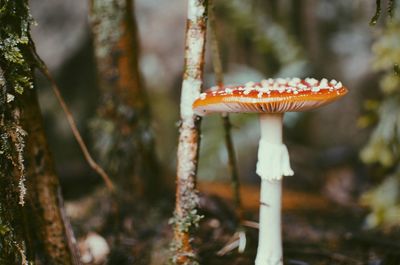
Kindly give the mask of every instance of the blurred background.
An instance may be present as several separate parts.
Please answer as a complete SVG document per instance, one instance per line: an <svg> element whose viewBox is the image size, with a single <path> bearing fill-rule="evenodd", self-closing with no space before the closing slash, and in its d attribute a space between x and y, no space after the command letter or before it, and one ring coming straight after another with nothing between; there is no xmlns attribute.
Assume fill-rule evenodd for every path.
<svg viewBox="0 0 400 265"><path fill-rule="evenodd" d="M339 101L315 111L304 113L286 113L284 135L289 150L295 175L284 180L285 189L316 194L335 205L356 211L359 216L359 227L380 227L391 229L400 223L399 176L400 104L399 98L400 83L396 65L400 63L400 14L398 6L393 20L388 19L387 1L382 1L382 13L375 26L369 24L376 11L375 1L349 0L267 0L215 0L216 28L222 58L226 84L238 84L273 77L309 77L341 80L350 91L348 95ZM174 184L178 130L180 90L182 81L186 1L135 0L135 14L139 28L140 50L140 68L149 97L157 152L168 183ZM98 100L94 54L88 22L88 2L79 0L60 1L31 0L31 11L37 24L33 29L33 37L39 54L48 65L54 75L86 141L93 146L89 125L94 116ZM72 135L61 110L45 80L38 77L40 103L45 116L49 139L63 186L63 192L67 200L80 198L102 182L88 167ZM229 183L228 158L223 138L222 119L217 115L203 118L199 171L198 175L200 182L218 181L224 183ZM247 185L256 185L260 178L254 173L259 135L257 116L253 115L231 115L233 127L232 132L238 160L239 178ZM211 53L207 52L205 70L205 88L215 85L211 59Z"/></svg>

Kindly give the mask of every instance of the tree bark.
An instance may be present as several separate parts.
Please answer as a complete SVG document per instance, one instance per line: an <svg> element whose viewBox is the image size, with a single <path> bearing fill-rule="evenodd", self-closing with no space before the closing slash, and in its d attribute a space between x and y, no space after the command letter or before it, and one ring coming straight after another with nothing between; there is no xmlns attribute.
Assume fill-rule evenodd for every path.
<svg viewBox="0 0 400 265"><path fill-rule="evenodd" d="M39 253L43 253L42 260L42 264L78 264L80 263L72 230L64 212L63 200L61 194L59 182L47 143L40 110L35 90L27 90L21 97L22 104L21 121L23 128L26 128L27 134L26 138L25 161L27 165L27 188L29 192L27 194L28 207L26 208L27 216L30 216L29 227L33 234L34 242L32 242L33 246Z"/></svg>
<svg viewBox="0 0 400 265"><path fill-rule="evenodd" d="M28 260L38 264L61 265L80 264L74 244L74 239L72 231L63 213L63 207L58 178L55 173L51 156L47 144L42 123L42 119L34 90L26 90L23 95L18 95L12 104L2 101L2 104L10 106L2 109L2 148L5 156L1 158L0 224L6 224L7 233L0 244L2 247L19 242L12 249L2 248L0 256L4 258L5 264L27 264ZM6 80L2 89L2 94L7 96ZM22 160L23 170L18 165ZM8 150L11 156L7 157Z"/></svg>
<svg viewBox="0 0 400 265"><path fill-rule="evenodd" d="M58 179L53 168L53 163L48 149L42 124L42 120L33 84L33 65L32 44L29 32L31 19L28 6L28 1L15 1L7 0L2 2L2 7L0 11L0 63L0 264L13 264L74 265L79 263L74 247L74 241L72 232L62 213L62 205Z"/></svg>
<svg viewBox="0 0 400 265"><path fill-rule="evenodd" d="M199 147L199 132L200 118L193 113L192 106L193 102L200 94L202 85L207 22L207 0L188 0L188 15L186 31L185 50L185 67L182 86L180 111L181 122L177 158L177 179L176 202L174 217L174 238L173 245L174 255L172 259L175 264L197 264L195 253L191 245L191 240L190 233L197 224L201 217L197 214L198 199L197 192L195 188Z"/></svg>
<svg viewBox="0 0 400 265"><path fill-rule="evenodd" d="M34 261L27 257L27 248L29 241L25 233L27 231L24 220L24 216L22 208L20 204L20 195L19 184L24 175L18 162L18 158L22 150L18 150L15 143L18 138L20 143L24 140L21 134L17 134L17 130L22 132L19 122L18 109L15 103L7 104L7 94L6 79L2 66L0 66L0 139L1 143L0 148L0 264L20 264L27 265L29 261Z"/></svg>
<svg viewBox="0 0 400 265"><path fill-rule="evenodd" d="M151 199L157 197L160 186L161 188L159 166L154 147L154 139L150 124L151 122L149 103L143 84L138 65L139 43L136 21L133 15L133 0L90 0L90 19L96 58L101 101L99 105L97 115L92 124L96 150L102 163L114 179L118 188L130 197L133 193L139 197L145 196Z"/></svg>

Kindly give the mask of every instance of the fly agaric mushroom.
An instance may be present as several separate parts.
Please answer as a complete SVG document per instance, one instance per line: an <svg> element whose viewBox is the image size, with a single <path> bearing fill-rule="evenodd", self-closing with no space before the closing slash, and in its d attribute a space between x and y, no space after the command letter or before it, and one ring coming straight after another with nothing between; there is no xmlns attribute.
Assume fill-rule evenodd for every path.
<svg viewBox="0 0 400 265"><path fill-rule="evenodd" d="M329 103L345 95L349 91L334 79L329 82L325 78L320 81L313 78L307 78L303 80L297 78L275 79L263 80L259 83L249 82L244 85L220 87L214 87L201 94L193 104L194 112L200 116L212 113L221 112L246 113L259 113L261 135L259 143L257 168L256 172L261 178L259 233L259 241L255 265L276 265L283 264L281 232L281 182L282 176L290 176L294 174L290 166L288 151L282 140L283 114L287 112L297 112L311 110Z"/></svg>

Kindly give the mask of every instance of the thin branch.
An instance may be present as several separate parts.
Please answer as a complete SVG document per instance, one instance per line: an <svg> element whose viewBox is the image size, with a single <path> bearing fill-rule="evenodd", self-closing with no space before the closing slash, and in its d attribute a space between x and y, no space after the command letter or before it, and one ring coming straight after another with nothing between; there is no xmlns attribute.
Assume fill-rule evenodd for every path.
<svg viewBox="0 0 400 265"><path fill-rule="evenodd" d="M68 122L70 126L72 132L84 156L90 167L100 175L104 181L107 187L111 192L115 192L115 187L113 183L108 175L104 170L92 157L78 129L72 114L64 100L60 92L60 90L56 82L50 73L46 65L36 52L34 46L32 46L32 53L40 71L48 80L50 83L54 93L66 116Z"/></svg>
<svg viewBox="0 0 400 265"><path fill-rule="evenodd" d="M235 154L235 150L232 137L231 131L232 125L230 121L229 115L223 112L222 117L224 129L225 143L227 150L228 154L228 158L229 170L231 177L231 182L234 201L235 208L240 220L242 217L243 212L241 203L240 192L240 184L237 167L237 163ZM209 0L209 17L211 41L212 59L213 66L215 75L215 81L218 86L223 86L224 81L223 70L217 36L216 23L213 2Z"/></svg>
<svg viewBox="0 0 400 265"><path fill-rule="evenodd" d="M370 22L371 27L372 26L376 25L378 19L379 19L381 12L381 0L376 0L376 10L375 14L372 18Z"/></svg>
<svg viewBox="0 0 400 265"><path fill-rule="evenodd" d="M241 223L242 225L250 228L259 229L259 223L257 222L252 221L248 220L243 220Z"/></svg>
<svg viewBox="0 0 400 265"><path fill-rule="evenodd" d="M393 18L395 7L396 9L396 0L390 0L388 6L388 13L391 19L392 18Z"/></svg>
<svg viewBox="0 0 400 265"><path fill-rule="evenodd" d="M211 42L212 60L215 77L215 81L218 86L223 86L224 80L223 70L219 47L218 42L216 27L216 23L214 10L214 6L211 0L209 0L209 13L210 33L211 37L210 44Z"/></svg>

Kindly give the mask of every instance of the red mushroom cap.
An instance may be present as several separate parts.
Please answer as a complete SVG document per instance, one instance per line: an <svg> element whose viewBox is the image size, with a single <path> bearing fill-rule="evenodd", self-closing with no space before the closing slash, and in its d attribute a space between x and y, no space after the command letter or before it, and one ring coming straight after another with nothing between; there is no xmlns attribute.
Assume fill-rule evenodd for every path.
<svg viewBox="0 0 400 265"><path fill-rule="evenodd" d="M213 87L201 94L197 100L193 103L194 112L198 115L203 116L207 114L219 112L250 113L273 113L294 112L310 110L327 104L347 94L348 90L339 82L332 80L329 82L325 78L320 81L312 78L307 78L303 80L297 78L275 79L262 80L260 83L249 82L244 85L219 87Z"/></svg>

